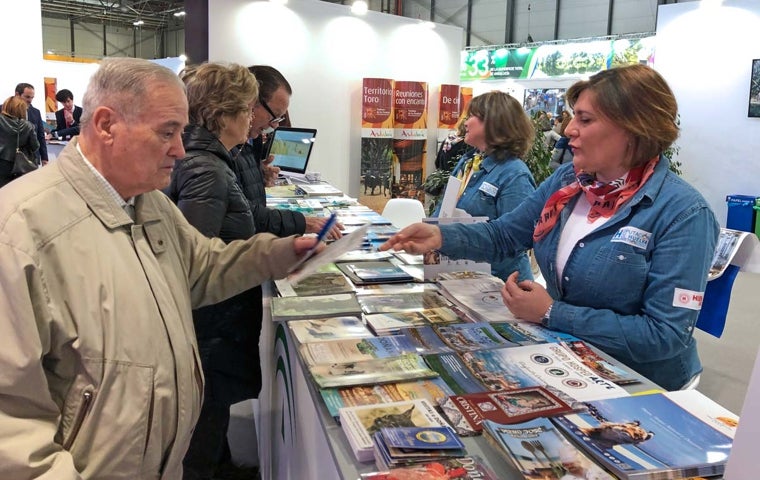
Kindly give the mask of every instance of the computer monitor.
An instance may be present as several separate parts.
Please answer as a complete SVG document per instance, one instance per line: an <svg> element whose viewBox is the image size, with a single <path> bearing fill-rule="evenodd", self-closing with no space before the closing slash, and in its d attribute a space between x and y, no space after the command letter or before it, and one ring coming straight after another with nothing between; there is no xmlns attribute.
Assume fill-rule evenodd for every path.
<svg viewBox="0 0 760 480"><path fill-rule="evenodd" d="M306 172L308 163L314 143L317 131L317 129L286 127L279 127L272 133L272 137L269 142L269 148L266 156L273 155L274 159L272 165L280 168L282 174L287 176L292 175L303 176Z"/></svg>

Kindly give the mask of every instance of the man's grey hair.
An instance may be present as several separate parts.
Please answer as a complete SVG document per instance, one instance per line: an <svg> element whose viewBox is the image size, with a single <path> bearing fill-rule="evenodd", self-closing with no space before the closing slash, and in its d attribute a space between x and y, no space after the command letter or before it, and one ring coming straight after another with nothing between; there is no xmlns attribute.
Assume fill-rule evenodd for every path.
<svg viewBox="0 0 760 480"><path fill-rule="evenodd" d="M147 106L147 99L150 89L158 83L173 84L185 91L184 85L177 75L169 69L156 63L147 60L135 58L107 58L102 60L98 69L91 77L82 101L83 112L80 123L85 126L89 123L95 110L99 107L106 106L111 108L129 120L137 120L143 108Z"/></svg>

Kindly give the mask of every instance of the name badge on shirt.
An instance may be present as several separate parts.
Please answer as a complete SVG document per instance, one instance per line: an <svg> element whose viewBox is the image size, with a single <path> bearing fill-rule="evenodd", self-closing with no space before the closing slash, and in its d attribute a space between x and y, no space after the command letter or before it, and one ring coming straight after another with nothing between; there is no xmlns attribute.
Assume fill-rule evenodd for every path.
<svg viewBox="0 0 760 480"><path fill-rule="evenodd" d="M679 288L675 288L674 291L673 302L672 306L699 311L701 309L704 296L704 292L698 292Z"/></svg>
<svg viewBox="0 0 760 480"><path fill-rule="evenodd" d="M487 182L483 182L479 188L479 191L481 191L487 195L493 197L497 196L498 189L497 187Z"/></svg>
<svg viewBox="0 0 760 480"><path fill-rule="evenodd" d="M647 247L651 237L651 232L648 232L635 227L626 226L617 231L612 238L610 242L619 242L627 244L640 249L645 250Z"/></svg>

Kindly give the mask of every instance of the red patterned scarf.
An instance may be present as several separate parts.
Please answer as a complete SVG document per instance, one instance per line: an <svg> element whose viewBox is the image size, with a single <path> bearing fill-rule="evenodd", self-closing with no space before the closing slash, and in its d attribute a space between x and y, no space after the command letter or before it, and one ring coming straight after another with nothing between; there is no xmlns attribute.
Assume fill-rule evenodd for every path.
<svg viewBox="0 0 760 480"><path fill-rule="evenodd" d="M543 208L539 219L535 227L533 237L534 242L541 240L557 223L560 213L571 199L580 191L584 191L586 198L591 205L587 218L590 223L600 217L609 218L617 211L619 207L634 195L652 175L655 167L659 160L659 156L652 159L644 165L630 170L627 175L608 183L603 183L596 180L594 175L581 171L576 171L576 181L562 188L551 195Z"/></svg>

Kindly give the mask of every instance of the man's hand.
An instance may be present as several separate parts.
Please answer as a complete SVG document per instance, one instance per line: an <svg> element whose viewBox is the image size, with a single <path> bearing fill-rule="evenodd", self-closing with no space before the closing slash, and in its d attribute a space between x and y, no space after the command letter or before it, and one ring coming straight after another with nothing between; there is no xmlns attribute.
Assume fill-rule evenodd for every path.
<svg viewBox="0 0 760 480"><path fill-rule="evenodd" d="M305 233L318 233L328 220L329 217L306 216L305 219L306 225L306 229ZM326 238L331 239L337 239L342 237L342 231L344 227L339 221L334 224L328 233Z"/></svg>
<svg viewBox="0 0 760 480"><path fill-rule="evenodd" d="M423 254L433 250L439 249L442 245L442 236L440 230L437 226L424 223L416 223L406 227L392 237L379 247L382 252L391 249L397 251L402 250L412 254Z"/></svg>
<svg viewBox="0 0 760 480"><path fill-rule="evenodd" d="M321 242L318 246L316 237L312 236L303 236L294 238L294 251L299 257L308 251L316 245L317 247L317 253L325 248L325 244Z"/></svg>
<svg viewBox="0 0 760 480"><path fill-rule="evenodd" d="M540 323L544 315L553 301L553 300L546 290L539 284L529 280L517 282L518 272L513 272L506 281L501 293L504 303L515 316L520 319L536 323Z"/></svg>
<svg viewBox="0 0 760 480"><path fill-rule="evenodd" d="M272 166L271 164L274 160L274 155L269 155L267 159L263 160L261 163L261 168L263 176L264 183L266 187L271 187L275 186L280 170L280 168L276 166Z"/></svg>

